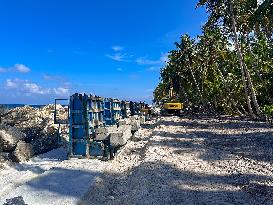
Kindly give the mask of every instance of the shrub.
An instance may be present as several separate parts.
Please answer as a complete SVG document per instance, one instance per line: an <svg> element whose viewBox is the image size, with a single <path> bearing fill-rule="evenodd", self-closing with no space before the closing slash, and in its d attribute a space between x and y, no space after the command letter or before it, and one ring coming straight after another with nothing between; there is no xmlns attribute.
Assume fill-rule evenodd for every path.
<svg viewBox="0 0 273 205"><path fill-rule="evenodd" d="M263 110L264 114L265 114L270 117L273 117L273 105L267 105L263 107Z"/></svg>

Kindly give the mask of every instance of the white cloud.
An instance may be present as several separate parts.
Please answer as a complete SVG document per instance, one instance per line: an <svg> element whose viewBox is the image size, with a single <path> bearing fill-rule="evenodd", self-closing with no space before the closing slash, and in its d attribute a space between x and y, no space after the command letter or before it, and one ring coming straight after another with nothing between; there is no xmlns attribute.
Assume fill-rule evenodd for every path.
<svg viewBox="0 0 273 205"><path fill-rule="evenodd" d="M117 53L113 55L111 55L107 54L106 56L111 59L115 61L117 61L121 62L126 61L125 57L126 59L126 54Z"/></svg>
<svg viewBox="0 0 273 205"><path fill-rule="evenodd" d="M14 89L12 88L17 88L18 86L18 79L13 80L9 79L7 79L6 82L5 87L7 88Z"/></svg>
<svg viewBox="0 0 273 205"><path fill-rule="evenodd" d="M27 73L30 72L31 69L28 67L22 64L15 64L14 67L15 71L23 73Z"/></svg>
<svg viewBox="0 0 273 205"><path fill-rule="evenodd" d="M107 57L115 61L122 62L129 62L129 60L128 59L132 57L132 55L128 55L127 53L122 52L124 49L125 48L117 45L113 46L112 47L113 52L114 50L113 54L106 54L106 58Z"/></svg>
<svg viewBox="0 0 273 205"><path fill-rule="evenodd" d="M6 81L5 87L8 89L15 89L20 92L30 94L41 94L41 95L50 93L50 89L43 88L37 84L27 80L13 79L14 80L8 79Z"/></svg>
<svg viewBox="0 0 273 205"><path fill-rule="evenodd" d="M65 96L69 95L69 89L67 88L61 87L57 87L59 88L54 88L53 91L56 95Z"/></svg>
<svg viewBox="0 0 273 205"><path fill-rule="evenodd" d="M13 66L8 68L0 67L0 73L7 72L14 72L27 73L31 71L31 69L25 65L23 64L16 64Z"/></svg>
<svg viewBox="0 0 273 205"><path fill-rule="evenodd" d="M149 59L146 57L141 57L136 59L136 63L140 65L161 65L166 62L168 61L168 53L161 53L161 55L159 59L157 60L153 60Z"/></svg>
<svg viewBox="0 0 273 205"><path fill-rule="evenodd" d="M111 47L113 48L112 49L116 52L122 51L124 48L120 46L116 45Z"/></svg>
<svg viewBox="0 0 273 205"><path fill-rule="evenodd" d="M36 83L32 82L28 80L12 79L7 79L5 84L5 88L9 90L12 90L16 92L16 91L22 95L28 95L26 96L33 95L48 95L65 96L69 95L69 89L64 87L50 88L46 88L41 86Z"/></svg>
<svg viewBox="0 0 273 205"><path fill-rule="evenodd" d="M40 95L50 94L51 92L49 88L43 88L35 83L29 82L28 83L24 83L23 86L24 91L25 91L30 94L42 94Z"/></svg>

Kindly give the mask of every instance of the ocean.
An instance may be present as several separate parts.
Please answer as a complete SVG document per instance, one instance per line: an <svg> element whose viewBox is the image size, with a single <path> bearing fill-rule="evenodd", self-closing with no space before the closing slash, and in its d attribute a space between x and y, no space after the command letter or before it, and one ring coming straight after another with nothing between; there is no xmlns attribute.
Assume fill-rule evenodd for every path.
<svg viewBox="0 0 273 205"><path fill-rule="evenodd" d="M32 107L35 108L41 108L45 106L46 105L35 105L21 104L0 104L0 106L3 106L7 108L8 109L13 109L18 107L22 107L27 105Z"/></svg>

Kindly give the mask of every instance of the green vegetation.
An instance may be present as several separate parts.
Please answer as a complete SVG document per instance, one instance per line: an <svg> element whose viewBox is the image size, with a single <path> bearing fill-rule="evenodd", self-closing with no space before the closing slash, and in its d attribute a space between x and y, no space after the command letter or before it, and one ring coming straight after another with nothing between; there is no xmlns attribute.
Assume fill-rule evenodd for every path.
<svg viewBox="0 0 273 205"><path fill-rule="evenodd" d="M273 117L273 105L267 105L265 106L264 106L263 110L266 115L270 117Z"/></svg>
<svg viewBox="0 0 273 205"><path fill-rule="evenodd" d="M272 0L266 0L259 4L257 0L200 0L197 7L205 7L208 14L208 19L206 23L202 28L202 34L195 39L186 34L182 35L179 42L175 43L176 49L169 52L168 59L165 66L161 70L161 80L154 92L154 98L155 102L159 102L163 98L167 98L170 87L173 87L176 99L184 103L190 109L194 107L202 107L204 111L212 113L223 114L247 115L254 118L263 116L263 115L273 103L273 5Z"/></svg>

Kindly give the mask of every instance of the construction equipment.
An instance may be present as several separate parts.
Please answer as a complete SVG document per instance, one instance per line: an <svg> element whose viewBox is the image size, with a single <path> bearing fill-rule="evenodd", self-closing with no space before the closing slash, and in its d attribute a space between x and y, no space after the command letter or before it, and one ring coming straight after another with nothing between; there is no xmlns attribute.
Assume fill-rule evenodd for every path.
<svg viewBox="0 0 273 205"><path fill-rule="evenodd" d="M175 100L175 96L173 90L173 89L172 85L169 91L169 99L163 99L162 101L161 114L164 115L180 115L182 111L183 107L183 103L179 102L177 102L176 98Z"/></svg>
<svg viewBox="0 0 273 205"><path fill-rule="evenodd" d="M172 102L167 102L163 104L163 110L164 114L173 114L177 115L181 114L182 108L183 110L183 105L182 103Z"/></svg>

